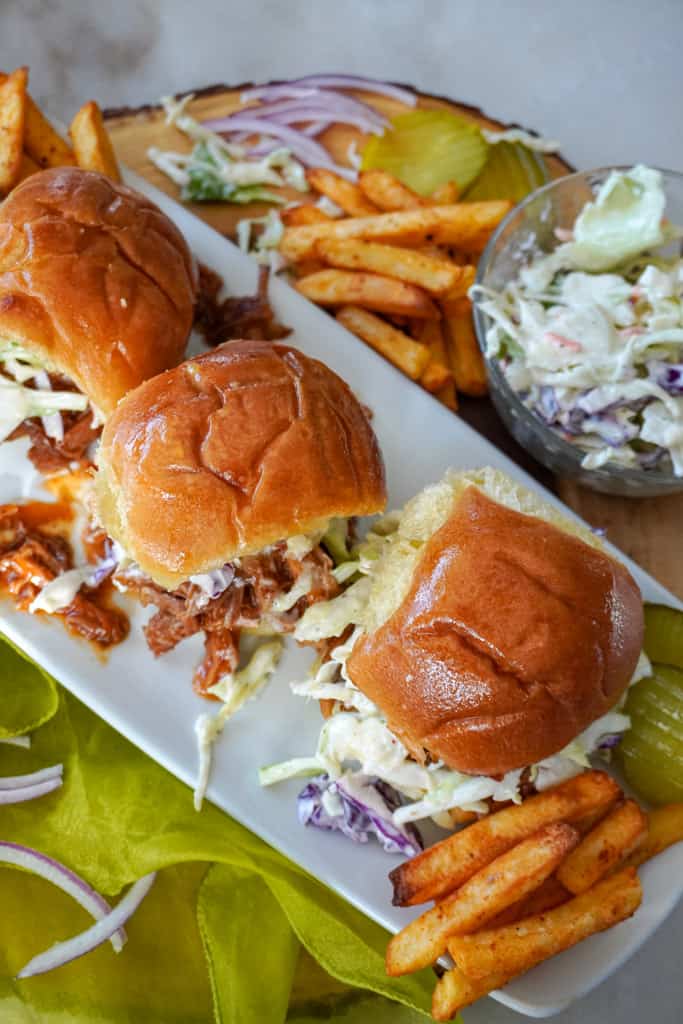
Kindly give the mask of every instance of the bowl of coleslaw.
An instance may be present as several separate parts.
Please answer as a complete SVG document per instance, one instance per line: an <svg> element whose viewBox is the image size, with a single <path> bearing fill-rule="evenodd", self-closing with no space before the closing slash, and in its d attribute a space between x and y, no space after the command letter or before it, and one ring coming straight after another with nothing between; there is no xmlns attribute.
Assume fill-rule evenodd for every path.
<svg viewBox="0 0 683 1024"><path fill-rule="evenodd" d="M605 168L569 175L536 190L515 207L493 235L480 261L477 279L471 291L478 340L487 364L492 400L504 423L519 443L550 470L599 491L626 496L651 496L683 491L683 261L681 245L683 217L683 174L641 166Z"/></svg>

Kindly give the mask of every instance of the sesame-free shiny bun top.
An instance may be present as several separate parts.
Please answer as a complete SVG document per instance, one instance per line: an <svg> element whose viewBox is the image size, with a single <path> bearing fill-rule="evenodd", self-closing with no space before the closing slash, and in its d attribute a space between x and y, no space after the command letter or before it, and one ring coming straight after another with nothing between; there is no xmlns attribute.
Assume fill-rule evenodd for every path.
<svg viewBox="0 0 683 1024"><path fill-rule="evenodd" d="M206 572L244 554L256 552L281 539L320 530L330 517L369 514L383 509L386 499L384 471L379 445L365 412L344 381L326 366L285 344L246 340L230 342L147 381L123 399L103 430L96 484L98 515L107 530L158 584L172 589L193 574Z"/></svg>
<svg viewBox="0 0 683 1024"><path fill-rule="evenodd" d="M376 628L360 636L346 665L351 679L386 715L389 726L419 762L442 759L450 768L471 774L498 775L530 765L561 750L591 723L613 707L631 680L643 643L643 606L639 589L627 569L605 552L542 518L526 514L495 501L475 486L466 486L446 519L426 542L398 607Z"/></svg>
<svg viewBox="0 0 683 1024"><path fill-rule="evenodd" d="M38 356L47 370L68 376L102 413L108 414L123 395L149 377L177 364L183 355L191 327L197 286L196 272L189 248L179 230L151 200L99 173L72 167L61 167L34 174L21 183L0 206L0 337L16 342Z"/></svg>

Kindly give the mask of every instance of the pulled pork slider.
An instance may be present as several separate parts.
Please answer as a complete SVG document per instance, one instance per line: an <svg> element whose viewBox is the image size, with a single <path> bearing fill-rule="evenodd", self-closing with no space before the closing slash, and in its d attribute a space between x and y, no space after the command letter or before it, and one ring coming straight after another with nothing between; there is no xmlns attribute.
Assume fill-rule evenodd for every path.
<svg viewBox="0 0 683 1024"><path fill-rule="evenodd" d="M194 263L183 236L165 214L146 197L98 173L62 166L32 175L12 192L0 208L0 441L16 431L31 436L33 460L44 472L62 468L83 457L99 426L124 394L149 377L177 364L183 355L192 323L197 284Z"/></svg>
<svg viewBox="0 0 683 1024"><path fill-rule="evenodd" d="M629 723L619 708L629 683L647 672L647 660L641 656L644 629L642 597L629 571L606 551L599 538L499 472L489 469L449 475L410 501L401 513L379 522L357 554L362 577L339 598L309 609L294 633L301 640L343 637L315 678L293 686L296 693L335 702L324 726L316 758L332 785L358 789L358 778L375 777L399 791L403 805L391 815L395 825L430 816L446 825L445 812L485 813L491 801L513 800L581 771L590 755L613 744ZM265 775L265 783L288 776L286 764Z"/></svg>
<svg viewBox="0 0 683 1024"><path fill-rule="evenodd" d="M125 555L116 576L117 585L159 608L145 629L149 645L156 654L172 648L181 638L204 631L207 652L194 681L204 693L236 668L239 629L248 628L270 633L289 632L308 605L338 592L332 561L320 543L333 521L382 510L386 499L382 456L366 414L346 384L326 366L283 343L236 340L193 359L141 385L121 401L103 430L96 484L97 518Z"/></svg>

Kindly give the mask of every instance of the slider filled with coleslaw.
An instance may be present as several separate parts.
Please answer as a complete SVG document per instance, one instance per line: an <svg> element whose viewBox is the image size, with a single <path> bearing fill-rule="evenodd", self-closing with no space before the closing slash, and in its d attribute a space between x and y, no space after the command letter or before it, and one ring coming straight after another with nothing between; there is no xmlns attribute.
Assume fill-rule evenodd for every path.
<svg viewBox="0 0 683 1024"><path fill-rule="evenodd" d="M159 208L144 196L98 173L68 166L33 174L14 190L0 208L0 465L6 471L11 456L5 441L26 435L30 441L29 457L43 475L73 469L88 462L90 446L100 433L102 422L126 392L148 378L178 363L183 355L192 323L197 287L196 269L184 237Z"/></svg>
<svg viewBox="0 0 683 1024"><path fill-rule="evenodd" d="M103 429L95 484L97 518L116 545L118 564L113 583L121 590L158 609L144 628L148 644L156 656L170 650L186 637L203 633L206 651L195 672L194 685L198 693L223 701L222 716L211 722L212 738L233 711L264 682L277 663L281 641L271 639L257 648L246 666L240 668L240 636L243 631L273 637L292 632L307 607L336 595L340 587L329 551L345 539L348 517L376 513L386 502L383 457L365 411L342 379L323 364L280 342L230 341L141 385L120 402Z"/></svg>
<svg viewBox="0 0 683 1024"><path fill-rule="evenodd" d="M628 685L649 671L643 651L643 608L640 592L628 570L611 556L594 534L495 469L450 473L408 502L401 512L379 519L346 566L353 580L342 594L308 609L293 631L297 641L323 644L326 650L308 679L292 684L294 693L321 701L324 719L316 752L261 770L264 786L296 776L313 776L298 799L301 822L340 831L359 841L375 834L389 851L415 852L414 822L431 817L445 828L583 771L592 756L613 746L630 723L620 708Z"/></svg>

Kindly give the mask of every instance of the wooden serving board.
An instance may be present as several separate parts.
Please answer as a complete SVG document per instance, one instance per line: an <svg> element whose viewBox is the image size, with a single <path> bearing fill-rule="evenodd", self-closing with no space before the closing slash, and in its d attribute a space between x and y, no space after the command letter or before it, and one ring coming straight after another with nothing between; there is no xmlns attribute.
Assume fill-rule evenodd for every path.
<svg viewBox="0 0 683 1024"><path fill-rule="evenodd" d="M517 445L506 432L488 399L462 400L459 414L547 484L554 487L563 499L592 525L606 529L609 539L676 594L683 599L683 495L646 499L630 499L606 496L588 490L569 480L554 480ZM177 130L165 123L163 111L155 104L140 107L106 110L105 115L117 154L123 163L171 196L178 198L178 187L156 168L146 154L151 146L184 152L190 148L189 140ZM197 91L186 109L199 120L227 115L241 107L240 91L248 85L236 88L219 85ZM191 203L187 206L199 217L228 237L234 237L237 222L242 218L261 215L270 207L264 205L236 206L225 203ZM335 125L318 138L338 162L345 165L350 143L360 144L364 138L356 129ZM477 109L435 96L418 93L418 106L427 109L447 108L483 126L498 129L506 126L489 118ZM388 117L408 109L395 100L357 92L357 97L370 103ZM553 177L568 173L572 168L559 157L552 156L547 159ZM300 193L292 191L291 198L301 197Z"/></svg>

